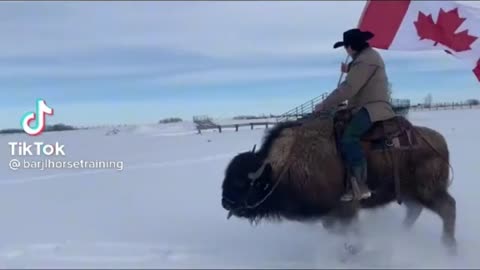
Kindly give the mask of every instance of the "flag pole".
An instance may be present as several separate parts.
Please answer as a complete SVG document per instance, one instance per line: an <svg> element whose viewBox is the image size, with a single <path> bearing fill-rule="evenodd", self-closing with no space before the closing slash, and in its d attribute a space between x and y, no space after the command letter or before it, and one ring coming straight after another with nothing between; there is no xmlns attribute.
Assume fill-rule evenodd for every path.
<svg viewBox="0 0 480 270"><path fill-rule="evenodd" d="M367 3L365 5L358 22L357 24L357 28L361 27L360 26L366 11L371 1L372 0L367 0ZM337 87L340 86L341 82L343 78L344 73L342 70L337 84ZM347 56L344 62L345 65L351 56L347 54Z"/></svg>
<svg viewBox="0 0 480 270"><path fill-rule="evenodd" d="M342 69L337 85L337 87L340 86L341 82L343 78L344 73ZM347 56L344 62L346 64L349 59L350 56L347 54Z"/></svg>

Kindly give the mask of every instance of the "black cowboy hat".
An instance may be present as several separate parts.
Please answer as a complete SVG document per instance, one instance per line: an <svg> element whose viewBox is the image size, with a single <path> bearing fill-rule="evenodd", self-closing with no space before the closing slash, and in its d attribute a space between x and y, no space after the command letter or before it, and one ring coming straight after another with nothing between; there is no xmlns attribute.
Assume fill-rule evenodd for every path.
<svg viewBox="0 0 480 270"><path fill-rule="evenodd" d="M358 28L354 28L347 31L343 33L343 41L339 41L335 43L333 47L336 48L346 45L349 45L359 43L363 43L370 39L374 37L374 33L367 31L362 31Z"/></svg>

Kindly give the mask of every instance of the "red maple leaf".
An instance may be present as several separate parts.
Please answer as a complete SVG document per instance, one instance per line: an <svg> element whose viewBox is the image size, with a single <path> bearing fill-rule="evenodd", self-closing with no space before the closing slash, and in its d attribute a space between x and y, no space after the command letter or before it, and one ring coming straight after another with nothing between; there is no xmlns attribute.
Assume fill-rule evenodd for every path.
<svg viewBox="0 0 480 270"><path fill-rule="evenodd" d="M471 50L471 44L479 38L468 34L468 30L465 30L455 34L455 32L467 18L460 18L458 11L458 7L447 12L440 8L440 10L436 24L434 21L431 14L427 16L426 14L419 12L417 20L414 23L420 40L427 39L431 40L435 42L434 47L439 43L451 49L456 52Z"/></svg>
<svg viewBox="0 0 480 270"><path fill-rule="evenodd" d="M474 73L479 81L480 81L480 58L477 62L477 64L475 68L473 70Z"/></svg>

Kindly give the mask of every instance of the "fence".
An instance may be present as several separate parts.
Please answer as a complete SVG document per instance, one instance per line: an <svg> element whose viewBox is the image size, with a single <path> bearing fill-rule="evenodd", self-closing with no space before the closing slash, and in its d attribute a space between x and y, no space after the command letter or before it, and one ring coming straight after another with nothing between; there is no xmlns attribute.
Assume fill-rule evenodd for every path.
<svg viewBox="0 0 480 270"><path fill-rule="evenodd" d="M409 111L411 106L410 101L409 99L391 99L390 103L392 104L392 108L396 114L400 115L405 116L407 115Z"/></svg>
<svg viewBox="0 0 480 270"><path fill-rule="evenodd" d="M297 119L310 114L314 111L316 105L325 99L328 95L328 93L323 93L323 94L312 99L288 111L284 113L278 118L277 117L277 122L286 121L290 120L290 118Z"/></svg>
<svg viewBox="0 0 480 270"><path fill-rule="evenodd" d="M199 134L201 134L202 130L213 129L218 129L218 132L221 133L223 129L231 128L235 128L235 131L238 132L240 127L250 126L250 129L253 130L255 126L265 126L266 130L267 128L268 130L269 126L273 126L278 123L274 122L255 122L253 123L231 124L221 125L214 125L216 126L207 127L197 126L198 135Z"/></svg>
<svg viewBox="0 0 480 270"><path fill-rule="evenodd" d="M235 131L238 131L240 127L248 126L252 129L256 126L265 126L266 129L270 125L274 125L279 122L292 120L296 120L310 115L314 112L315 106L322 101L328 96L328 93L323 93L323 94L312 99L284 113L277 117L275 123L269 122L257 122L237 124L219 125L215 124L209 117L205 116L200 116L194 117L194 121L197 125L197 129L199 134L200 134L202 130L211 129L217 129L221 134L222 129L229 128L235 128ZM410 107L410 100L406 99L392 99L391 102L396 113L403 115L407 114Z"/></svg>
<svg viewBox="0 0 480 270"><path fill-rule="evenodd" d="M201 133L201 129L218 129L220 133L225 128L235 128L235 131L238 131L240 127L248 126L252 129L256 126L264 126L268 129L269 125L274 125L279 122L299 119L312 114L314 112L315 106L325 99L328 95L328 93L323 93L323 94L308 101L278 116L275 123L269 122L263 122L222 125L217 125L212 122L210 118L206 117L198 117L194 119L197 124L198 133ZM390 102L396 114L403 115L407 115L411 111L431 110L468 109L480 108L480 105L470 102L462 102L440 103L434 104L430 106L420 105L411 105L410 99L391 99Z"/></svg>
<svg viewBox="0 0 480 270"><path fill-rule="evenodd" d="M445 110L466 109L480 109L480 105L472 103L462 102L452 102L450 103L440 103L429 105L422 105L422 104L410 106L410 110L413 111L420 111Z"/></svg>
<svg viewBox="0 0 480 270"><path fill-rule="evenodd" d="M283 121L287 121L291 119L296 119L304 117L312 114L314 110L316 105L325 99L328 95L328 93L323 93L323 94L308 101L301 105L294 108L283 114L278 118L277 117L277 122ZM404 115L408 113L410 106L410 99L391 99L390 101L393 107L394 111L398 114Z"/></svg>

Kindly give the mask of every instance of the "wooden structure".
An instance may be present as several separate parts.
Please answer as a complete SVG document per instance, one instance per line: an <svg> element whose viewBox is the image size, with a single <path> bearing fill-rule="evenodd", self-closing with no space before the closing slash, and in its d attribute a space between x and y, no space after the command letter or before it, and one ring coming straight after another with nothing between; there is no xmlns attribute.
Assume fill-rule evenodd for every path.
<svg viewBox="0 0 480 270"><path fill-rule="evenodd" d="M472 104L473 103L457 102L452 102L450 103L441 103L433 104L429 106L421 105L415 105L410 107L410 110L415 111L429 111L446 110L467 109L480 109L480 105Z"/></svg>
<svg viewBox="0 0 480 270"><path fill-rule="evenodd" d="M328 95L328 93L323 93L323 94L312 99L284 113L277 117L275 122L257 122L245 123L233 124L219 125L214 123L210 117L206 116L200 116L194 117L194 121L197 126L198 133L201 134L202 130L213 129L218 129L219 133L222 133L223 129L230 128L234 128L237 133L240 127L249 126L252 131L255 126L265 126L266 129L280 122L286 121L297 120L302 118L307 117L313 113L316 105L322 102ZM406 115L408 112L410 107L410 100L406 99L392 99L391 102L397 114Z"/></svg>
<svg viewBox="0 0 480 270"><path fill-rule="evenodd" d="M210 127L197 126L198 134L202 134L201 133L202 130L211 129L218 129L219 133L222 133L223 128L224 129L231 128L235 128L235 132L238 132L240 127L250 126L250 129L253 130L255 126L265 126L266 129L276 124L276 122L253 122L251 123L232 124L220 125L215 125L214 127L210 126Z"/></svg>

